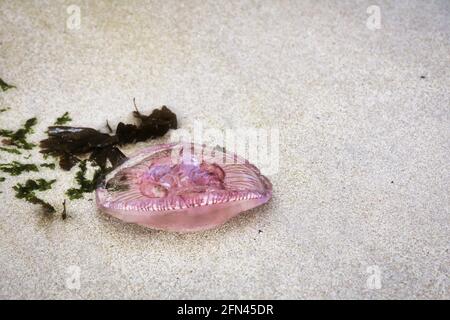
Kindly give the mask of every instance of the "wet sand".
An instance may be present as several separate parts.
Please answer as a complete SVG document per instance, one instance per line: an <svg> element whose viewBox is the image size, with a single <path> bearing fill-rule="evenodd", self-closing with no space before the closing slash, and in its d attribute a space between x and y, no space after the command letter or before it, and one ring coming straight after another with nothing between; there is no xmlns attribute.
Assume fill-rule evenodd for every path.
<svg viewBox="0 0 450 320"><path fill-rule="evenodd" d="M97 212L93 193L83 199L67 203L69 219L45 219L36 207L14 197L12 186L29 178L58 179L52 190L41 195L61 211L65 189L75 186L74 173L47 169L14 177L1 173L7 179L0 184L0 298L187 298L191 299L238 298L258 299L329 298L449 298L449 285L450 95L450 5L448 1L378 1L381 17L380 29L367 28L369 1L190 1L182 4L178 1L140 2L78 1L81 17L78 29L67 13L68 1L21 2L1 0L0 5L0 77L18 88L0 92L0 108L12 107L0 115L0 128L15 129L33 115L39 119L31 140L37 142L45 136L46 127L68 110L75 124L104 129L107 118L112 125L122 120L132 121L133 96L144 113L166 103L178 116L181 129L200 123L207 128L225 129L246 127L279 128L279 164L269 177L275 187L272 202L238 217L218 229L194 234L166 233L124 223ZM17 160L40 163L43 159L35 148L29 159L1 152L1 163ZM127 155L145 146L168 141L168 137L124 148Z"/></svg>

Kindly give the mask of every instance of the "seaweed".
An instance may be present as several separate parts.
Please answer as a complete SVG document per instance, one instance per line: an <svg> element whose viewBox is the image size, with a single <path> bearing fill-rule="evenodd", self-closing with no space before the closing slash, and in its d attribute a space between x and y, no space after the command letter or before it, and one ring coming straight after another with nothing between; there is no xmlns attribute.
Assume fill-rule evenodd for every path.
<svg viewBox="0 0 450 320"><path fill-rule="evenodd" d="M70 117L68 112L65 112L61 117L57 118L57 119L54 124L57 125L63 125L73 120Z"/></svg>
<svg viewBox="0 0 450 320"><path fill-rule="evenodd" d="M87 170L87 160L80 161L79 170L76 174L75 178L80 188L71 188L66 191L66 195L68 196L70 200L80 199L83 198L83 193L89 193L94 191L102 176L104 172L101 168L95 171L92 179L90 180L86 178Z"/></svg>
<svg viewBox="0 0 450 320"><path fill-rule="evenodd" d="M4 177L0 177L0 183L5 181L7 179ZM4 192L0 191L0 194Z"/></svg>
<svg viewBox="0 0 450 320"><path fill-rule="evenodd" d="M0 151L2 151L12 154L17 154L19 155L23 153L19 152L21 151L15 148L12 148L0 147Z"/></svg>
<svg viewBox="0 0 450 320"><path fill-rule="evenodd" d="M0 78L0 85L1 91L6 91L13 88L16 88L16 86L12 85L10 85L4 81L4 80Z"/></svg>
<svg viewBox="0 0 450 320"><path fill-rule="evenodd" d="M8 107L0 109L0 113L1 113L5 112L11 109L10 107Z"/></svg>
<svg viewBox="0 0 450 320"><path fill-rule="evenodd" d="M123 163L127 158L117 147L107 146L109 147L95 149L91 154L89 159L97 164L104 171L106 171L107 163L108 159L111 164L113 169L114 168Z"/></svg>
<svg viewBox="0 0 450 320"><path fill-rule="evenodd" d="M134 117L140 120L140 125L125 124L121 122L117 125L116 134L118 136L119 144L125 144L144 141L162 136L169 131L169 129L177 129L177 117L172 111L165 106L162 106L161 109L154 109L150 115L146 116L140 113L137 107L134 99L133 99L135 110L133 113Z"/></svg>
<svg viewBox="0 0 450 320"><path fill-rule="evenodd" d="M33 204L41 205L45 213L53 213L56 211L54 207L48 203L41 199L36 196L36 191L45 191L51 189L52 184L57 180L50 180L48 181L41 178L36 180L29 179L23 184L19 183L12 188L16 191L16 198L23 199Z"/></svg>
<svg viewBox="0 0 450 320"><path fill-rule="evenodd" d="M133 113L134 117L139 121L139 125L131 124L125 124L121 122L117 125L115 134L112 134L112 129L107 121L107 127L111 134L103 133L98 130L92 128L63 126L58 125L49 127L47 132L49 137L40 142L41 152L44 156L49 155L59 157L59 163L61 168L65 170L69 170L79 162L81 157L90 154L89 160L93 161L105 172L108 160L114 168L121 164L127 159L117 146L121 146L126 144L144 141L162 136L169 130L177 128L177 116L168 108L162 105L161 109L154 109L151 114L147 116L140 113L134 102L135 108L136 109Z"/></svg>
<svg viewBox="0 0 450 320"><path fill-rule="evenodd" d="M21 128L16 131L0 129L0 136L7 138L2 141L5 145L15 146L20 149L31 150L35 145L26 141L26 139L29 134L33 132L33 128L37 122L37 118L29 118L25 123L22 128Z"/></svg>
<svg viewBox="0 0 450 320"><path fill-rule="evenodd" d="M55 169L55 164L53 163L43 163L39 165L41 166L40 167L52 169Z"/></svg>
<svg viewBox="0 0 450 320"><path fill-rule="evenodd" d="M113 133L113 130L110 125L107 119L106 124L106 128L107 128L109 133Z"/></svg>
<svg viewBox="0 0 450 320"><path fill-rule="evenodd" d="M17 176L23 173L24 172L39 172L38 167L34 164L24 164L17 161L12 161L14 162L8 163L0 164L0 171L7 173L8 173L13 176Z"/></svg>
<svg viewBox="0 0 450 320"><path fill-rule="evenodd" d="M66 205L66 201L64 198L63 205L63 210L61 214L61 218L64 220L66 219L68 215L67 214Z"/></svg>

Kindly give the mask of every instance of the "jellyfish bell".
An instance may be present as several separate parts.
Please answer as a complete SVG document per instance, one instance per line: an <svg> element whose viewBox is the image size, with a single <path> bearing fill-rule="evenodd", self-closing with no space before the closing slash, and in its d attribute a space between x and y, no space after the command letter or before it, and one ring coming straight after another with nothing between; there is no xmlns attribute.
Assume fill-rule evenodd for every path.
<svg viewBox="0 0 450 320"><path fill-rule="evenodd" d="M97 206L102 211L126 222L134 223L155 229L182 232L198 231L217 227L240 213L266 203L272 197L272 184L256 167L237 155L227 153L220 149L196 144L179 142L181 143L163 144L143 149L132 156L125 162L107 175L96 191Z"/></svg>

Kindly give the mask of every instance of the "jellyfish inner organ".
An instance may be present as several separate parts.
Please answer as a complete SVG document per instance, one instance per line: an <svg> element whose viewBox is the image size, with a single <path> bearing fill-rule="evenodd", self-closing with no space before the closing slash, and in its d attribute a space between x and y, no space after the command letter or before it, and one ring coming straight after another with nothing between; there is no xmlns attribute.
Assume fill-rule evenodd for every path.
<svg viewBox="0 0 450 320"><path fill-rule="evenodd" d="M221 167L214 163L201 162L199 165L194 162L170 165L172 164L157 163L153 164L142 175L140 181L140 190L142 194L150 198L160 198L168 196L179 196L214 191L225 190L224 183L225 174Z"/></svg>

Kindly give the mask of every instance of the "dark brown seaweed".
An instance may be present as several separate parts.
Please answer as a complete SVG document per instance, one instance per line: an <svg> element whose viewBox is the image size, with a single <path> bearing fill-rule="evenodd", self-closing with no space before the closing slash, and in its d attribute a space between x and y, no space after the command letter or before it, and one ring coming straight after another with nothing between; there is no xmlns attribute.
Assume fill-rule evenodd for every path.
<svg viewBox="0 0 450 320"><path fill-rule="evenodd" d="M59 157L60 161L60 167L65 170L69 170L80 161L79 157L90 154L89 159L93 161L105 171L108 159L113 167L123 163L127 158L116 146L132 143L144 141L162 136L170 130L177 128L177 116L164 105L162 108L153 110L151 114L147 116L142 114L137 109L132 113L139 121L139 125L131 124L125 124L121 122L117 125L115 134L103 133L93 128L61 126L51 126L48 130L48 138L40 142L41 153L52 156Z"/></svg>
<svg viewBox="0 0 450 320"><path fill-rule="evenodd" d="M162 136L169 131L169 129L177 129L177 117L171 110L164 106L159 110L155 108L150 115L146 116L140 113L135 104L136 111L133 112L134 117L140 120L140 124L138 126L130 124L119 123L116 130L116 134L121 145L129 143L145 141L149 139L153 139Z"/></svg>
<svg viewBox="0 0 450 320"><path fill-rule="evenodd" d="M62 219L65 220L67 217L66 201L64 198L63 205L63 210L61 214Z"/></svg>
<svg viewBox="0 0 450 320"><path fill-rule="evenodd" d="M89 159L93 161L104 170L107 166L107 160L109 160L112 166L112 167L116 167L124 162L127 158L117 147L109 146L104 148L96 148L91 154Z"/></svg>

